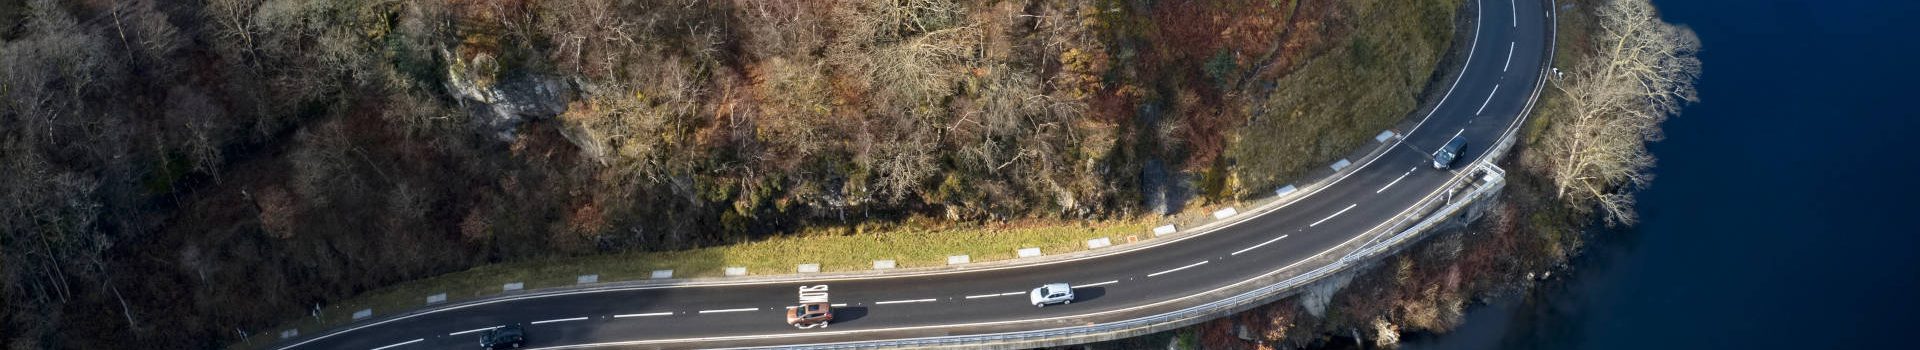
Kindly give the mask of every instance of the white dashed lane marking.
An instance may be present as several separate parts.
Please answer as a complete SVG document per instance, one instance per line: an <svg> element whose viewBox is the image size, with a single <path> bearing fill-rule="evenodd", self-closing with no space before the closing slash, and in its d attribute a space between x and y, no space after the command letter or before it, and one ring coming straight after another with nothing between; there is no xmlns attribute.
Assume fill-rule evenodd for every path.
<svg viewBox="0 0 1920 350"><path fill-rule="evenodd" d="M1237 255L1263 246L1274 242L1288 237L1288 235L1282 235L1272 239L1246 248L1232 253L1229 255Z"/></svg>
<svg viewBox="0 0 1920 350"><path fill-rule="evenodd" d="M1008 292L1004 293L975 295L966 296L965 299L973 299L993 297L1002 296L1007 296L1023 294L1023 292Z"/></svg>
<svg viewBox="0 0 1920 350"><path fill-rule="evenodd" d="M1402 180L1409 175L1410 175L1413 169L1411 169L1401 175L1394 180L1380 188L1381 189L1376 190L1376 194L1380 193L1396 184Z"/></svg>
<svg viewBox="0 0 1920 350"><path fill-rule="evenodd" d="M716 313L742 312L751 311L757 311L759 308L738 308L736 309L730 309L708 310L702 310L697 312L701 314Z"/></svg>
<svg viewBox="0 0 1920 350"><path fill-rule="evenodd" d="M585 320L589 317L577 317L573 318L555 319L539 321L531 322L531 324L540 324L551 323L564 322Z"/></svg>
<svg viewBox="0 0 1920 350"><path fill-rule="evenodd" d="M1492 99L1497 93L1500 86L1499 85L1495 85L1492 91L1487 98L1481 107L1477 110L1475 114L1476 116L1480 115L1489 104Z"/></svg>
<svg viewBox="0 0 1920 350"><path fill-rule="evenodd" d="M1333 214L1326 217L1309 225L1309 227L1313 227L1340 215L1358 205L1354 203Z"/></svg>
<svg viewBox="0 0 1920 350"><path fill-rule="evenodd" d="M1081 285L1077 287L1092 287L1106 285L1113 284L1118 282L1118 280L1113 280L1109 281L1103 282Z"/></svg>
<svg viewBox="0 0 1920 350"><path fill-rule="evenodd" d="M1201 261L1196 263L1155 273L1149 274L1148 273L1147 277L1153 277L1169 273L1206 264L1209 261Z"/></svg>
<svg viewBox="0 0 1920 350"><path fill-rule="evenodd" d="M909 303L928 302L936 301L936 299L927 299L900 300L875 302L875 304L879 305L894 304Z"/></svg>
<svg viewBox="0 0 1920 350"><path fill-rule="evenodd" d="M499 326L494 326L492 327L488 327L469 330L450 333L449 332L448 336L454 336L464 334L472 333L489 330L501 327Z"/></svg>
<svg viewBox="0 0 1920 350"><path fill-rule="evenodd" d="M416 339L408 341L375 348L372 350L382 350L410 344L420 342L424 340L424 338Z"/></svg>
<svg viewBox="0 0 1920 350"><path fill-rule="evenodd" d="M626 314L615 315L612 317L617 318L644 317L657 316L661 316L672 315L672 312L656 312L652 313Z"/></svg>
<svg viewBox="0 0 1920 350"><path fill-rule="evenodd" d="M838 303L840 304L830 304L831 307L843 307L847 305L848 304L842 303ZM793 309L797 307L798 306L785 306L785 309Z"/></svg>
<svg viewBox="0 0 1920 350"><path fill-rule="evenodd" d="M1506 72L1510 68L1512 56L1515 50L1515 42L1510 42L1510 46L1509 51L1507 55L1505 64L1503 66L1503 72Z"/></svg>

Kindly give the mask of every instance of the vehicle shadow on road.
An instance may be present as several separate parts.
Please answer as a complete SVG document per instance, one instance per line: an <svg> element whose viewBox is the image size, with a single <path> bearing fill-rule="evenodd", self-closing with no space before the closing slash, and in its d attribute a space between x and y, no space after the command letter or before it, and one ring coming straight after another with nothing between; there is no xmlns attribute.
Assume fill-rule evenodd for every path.
<svg viewBox="0 0 1920 350"><path fill-rule="evenodd" d="M1082 302L1095 300L1103 296L1106 292L1105 287L1082 287L1078 288L1074 288L1074 302Z"/></svg>
<svg viewBox="0 0 1920 350"><path fill-rule="evenodd" d="M861 318L867 315L868 311L868 307L846 307L834 308L833 323L843 323L853 321Z"/></svg>

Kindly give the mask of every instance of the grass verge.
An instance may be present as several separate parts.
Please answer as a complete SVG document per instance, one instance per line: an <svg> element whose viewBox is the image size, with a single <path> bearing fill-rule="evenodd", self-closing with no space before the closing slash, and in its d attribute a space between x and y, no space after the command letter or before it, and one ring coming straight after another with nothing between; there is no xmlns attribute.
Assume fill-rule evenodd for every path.
<svg viewBox="0 0 1920 350"><path fill-rule="evenodd" d="M1270 190L1353 151L1378 133L1394 125L1416 109L1419 96L1452 41L1455 12L1460 6L1461 0L1407 2L1355 1L1347 4L1353 13L1326 25L1335 30L1352 30L1347 38L1337 39L1330 49L1305 59L1298 69L1280 78L1269 92L1254 95L1252 119L1232 138L1227 154L1238 163L1233 171L1241 185L1234 191L1242 197Z"/></svg>

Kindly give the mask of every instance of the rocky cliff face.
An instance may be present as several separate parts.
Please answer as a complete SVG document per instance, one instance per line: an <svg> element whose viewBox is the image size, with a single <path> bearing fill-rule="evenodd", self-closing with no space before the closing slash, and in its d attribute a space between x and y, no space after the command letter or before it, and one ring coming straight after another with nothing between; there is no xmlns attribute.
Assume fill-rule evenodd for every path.
<svg viewBox="0 0 1920 350"><path fill-rule="evenodd" d="M485 54L457 60L449 66L447 80L448 91L465 111L470 114L478 131L504 141L512 141L520 125L528 122L552 118L566 111L568 102L572 99L573 90L567 82L559 77L534 73L504 73L497 68L498 64L491 56Z"/></svg>

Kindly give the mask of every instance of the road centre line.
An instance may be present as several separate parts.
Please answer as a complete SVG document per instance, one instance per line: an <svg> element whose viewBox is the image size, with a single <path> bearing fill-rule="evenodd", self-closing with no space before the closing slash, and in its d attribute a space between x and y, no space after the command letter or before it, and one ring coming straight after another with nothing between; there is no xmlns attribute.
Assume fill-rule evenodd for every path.
<svg viewBox="0 0 1920 350"><path fill-rule="evenodd" d="M966 296L965 299L973 299L993 297L1002 296L1006 296L1022 294L1024 292L1009 292L1005 293L976 295Z"/></svg>
<svg viewBox="0 0 1920 350"><path fill-rule="evenodd" d="M576 317L574 318L557 319L538 321L532 322L529 324L539 324L552 323L585 320L589 317Z"/></svg>
<svg viewBox="0 0 1920 350"><path fill-rule="evenodd" d="M830 304L831 307L843 307L847 305L848 304L843 303L839 303L837 304ZM797 306L785 306L785 309L793 309L797 308Z"/></svg>
<svg viewBox="0 0 1920 350"><path fill-rule="evenodd" d="M738 308L736 309L730 309L708 310L702 310L697 312L701 314L716 313L738 312L751 311L757 311L759 308Z"/></svg>
<svg viewBox="0 0 1920 350"><path fill-rule="evenodd" d="M1409 171L1398 177L1394 180L1387 184L1382 187L1374 192L1377 194L1381 193L1385 190L1396 184L1406 177L1411 174L1411 169Z"/></svg>
<svg viewBox="0 0 1920 350"><path fill-rule="evenodd" d="M1103 282L1081 285L1077 287L1093 287L1114 284L1118 282L1118 280L1112 280L1110 281Z"/></svg>
<svg viewBox="0 0 1920 350"><path fill-rule="evenodd" d="M453 336L483 331L489 330L501 327L502 326L494 326L490 327L487 327L457 332L449 333L448 336Z"/></svg>
<svg viewBox="0 0 1920 350"><path fill-rule="evenodd" d="M1288 237L1288 235L1283 235L1261 243L1234 252L1229 255L1237 255L1263 246Z"/></svg>
<svg viewBox="0 0 1920 350"><path fill-rule="evenodd" d="M617 318L641 317L660 316L664 316L674 314L671 312L656 312L652 313L626 314L615 315L612 317Z"/></svg>
<svg viewBox="0 0 1920 350"><path fill-rule="evenodd" d="M1512 55L1514 53L1517 42L1510 42L1510 46L1508 54L1507 54L1505 63L1503 66L1503 72L1506 72L1510 68Z"/></svg>
<svg viewBox="0 0 1920 350"><path fill-rule="evenodd" d="M373 350L382 350L410 344L420 342L424 340L424 338L416 339L404 342L393 344L372 349Z"/></svg>
<svg viewBox="0 0 1920 350"><path fill-rule="evenodd" d="M1204 260L1199 262L1192 264L1176 268L1154 273L1146 275L1148 277L1153 277L1181 270L1198 266L1208 263L1209 262Z"/></svg>
<svg viewBox="0 0 1920 350"><path fill-rule="evenodd" d="M929 298L929 299L900 300L886 301L876 302L877 305L894 304L908 303L929 302L936 301L936 299Z"/></svg>
<svg viewBox="0 0 1920 350"><path fill-rule="evenodd" d="M1515 4L1515 0L1510 0L1510 8L1511 18L1513 22L1512 27L1517 28L1517 5Z"/></svg>
<svg viewBox="0 0 1920 350"><path fill-rule="evenodd" d="M1340 215L1349 210L1357 206L1357 203L1353 203L1339 211L1309 225L1309 227L1314 227L1322 223Z"/></svg>
<svg viewBox="0 0 1920 350"><path fill-rule="evenodd" d="M1483 104L1475 114L1477 116L1481 114L1484 110L1490 103L1491 99L1497 94L1498 89L1500 86L1496 84Z"/></svg>

